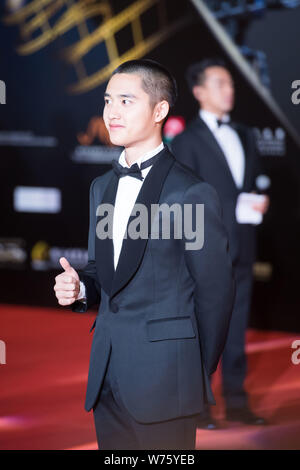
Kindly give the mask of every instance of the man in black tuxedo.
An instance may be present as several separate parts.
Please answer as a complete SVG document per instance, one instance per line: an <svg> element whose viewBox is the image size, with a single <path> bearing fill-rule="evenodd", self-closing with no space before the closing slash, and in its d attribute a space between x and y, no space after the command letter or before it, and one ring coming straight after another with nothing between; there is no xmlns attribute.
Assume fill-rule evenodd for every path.
<svg viewBox="0 0 300 470"><path fill-rule="evenodd" d="M260 172L260 167L253 136L251 130L241 124L231 122L229 114L234 104L234 86L231 74L221 59L206 59L201 62L191 65L187 72L187 79L190 89L200 106L199 114L172 143L172 150L177 160L186 165L216 189L222 205L224 222L229 238L229 248L233 263L236 283L236 295L228 337L222 357L222 374L223 390L228 420L239 421L249 424L264 424L265 420L251 412L244 386L246 371L245 336L251 299L252 279L252 269L255 258L255 225L247 223L237 223L236 210L238 196L243 192L249 193L256 190L256 179ZM207 409L198 426L214 429L217 425ZM264 201L256 205L255 210L263 213L267 210L268 200L266 196Z"/></svg>
<svg viewBox="0 0 300 470"><path fill-rule="evenodd" d="M73 311L84 312L91 306L100 302L98 314L91 329L95 328L91 352L85 407L87 411L93 409L99 449L193 449L195 445L196 421L205 403L215 404L208 379L216 368L225 342L230 320L234 294L233 276L226 232L222 221L220 204L215 190L178 163L162 142L161 129L176 96L176 82L167 70L153 60L128 61L116 69L107 85L103 115L112 143L125 147L118 161L113 161L113 169L93 180L90 189L89 261L85 269L77 274L64 257L60 259L64 272L57 276L54 288L60 305L72 305ZM168 217L155 204L164 205L164 209L177 207L177 212L170 213L170 234L192 222L193 234L186 230L171 237L162 226ZM139 227L140 236L136 237L133 228ZM204 219L197 217L204 206ZM137 224L136 213L144 214ZM179 218L187 207L187 217ZM200 232L205 236L202 244Z"/></svg>

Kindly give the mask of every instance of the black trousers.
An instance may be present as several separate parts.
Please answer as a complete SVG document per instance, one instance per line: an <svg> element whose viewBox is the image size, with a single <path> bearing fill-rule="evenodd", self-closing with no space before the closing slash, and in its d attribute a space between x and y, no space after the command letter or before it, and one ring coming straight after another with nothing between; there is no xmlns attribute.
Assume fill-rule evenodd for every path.
<svg viewBox="0 0 300 470"><path fill-rule="evenodd" d="M244 387L244 383L247 372L247 361L245 349L245 337L248 324L251 301L253 279L252 270L252 264L236 264L234 269L236 284L236 295L227 339L221 360L223 395L225 402L226 408L240 408L248 406L247 395Z"/></svg>
<svg viewBox="0 0 300 470"><path fill-rule="evenodd" d="M110 358L105 377L99 395L98 399L93 409L98 445L100 450L131 450L166 449L195 450L196 426L198 415L184 417L157 423L143 424L136 422L126 409L120 395L116 376L115 376L113 364L113 352L111 348Z"/></svg>

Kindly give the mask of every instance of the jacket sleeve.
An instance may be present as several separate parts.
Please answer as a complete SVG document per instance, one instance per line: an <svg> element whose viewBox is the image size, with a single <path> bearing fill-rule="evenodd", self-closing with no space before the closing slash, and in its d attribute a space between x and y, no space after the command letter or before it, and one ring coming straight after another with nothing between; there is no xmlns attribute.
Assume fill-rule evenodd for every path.
<svg viewBox="0 0 300 470"><path fill-rule="evenodd" d="M184 237L185 244L184 254L187 267L194 281L194 295L195 311L198 327L202 354L207 373L211 375L216 369L226 341L232 310L235 291L231 259L228 250L228 243L227 234L222 219L222 214L220 202L216 192L212 186L204 182L199 182L189 187L184 196L184 204L189 204L192 208L193 224L198 234L202 230L204 235L202 248L186 249L188 240ZM204 212L204 219L197 221L196 212L196 204L203 204Z"/></svg>
<svg viewBox="0 0 300 470"><path fill-rule="evenodd" d="M90 203L89 225L88 248L88 262L84 269L78 271L79 279L84 283L86 291L86 302L78 301L74 302L71 307L74 312L84 313L92 306L100 303L101 291L101 287L99 283L96 270L95 253L96 222L96 209L94 195L94 184L96 180L91 183L90 190Z"/></svg>

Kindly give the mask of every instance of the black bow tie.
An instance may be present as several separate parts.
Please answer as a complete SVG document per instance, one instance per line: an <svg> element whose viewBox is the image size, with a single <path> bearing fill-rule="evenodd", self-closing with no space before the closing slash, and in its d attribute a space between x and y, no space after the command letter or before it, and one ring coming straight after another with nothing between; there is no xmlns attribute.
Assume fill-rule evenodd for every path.
<svg viewBox="0 0 300 470"><path fill-rule="evenodd" d="M227 125L231 126L231 122L229 121L225 121L218 119L216 120L218 127L218 128L222 125Z"/></svg>
<svg viewBox="0 0 300 470"><path fill-rule="evenodd" d="M131 176L140 180L143 181L144 178L143 178L141 170L142 170L154 164L157 159L158 159L161 152L158 153L158 154L142 163L140 167L139 167L137 163L135 163L130 167L124 167L116 160L112 160L112 166L114 171L119 178L125 176Z"/></svg>

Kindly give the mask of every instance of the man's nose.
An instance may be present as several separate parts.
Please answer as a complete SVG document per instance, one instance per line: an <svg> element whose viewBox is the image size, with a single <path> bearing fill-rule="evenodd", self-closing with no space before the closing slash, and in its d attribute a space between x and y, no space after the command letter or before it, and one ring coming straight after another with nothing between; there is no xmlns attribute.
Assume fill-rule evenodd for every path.
<svg viewBox="0 0 300 470"><path fill-rule="evenodd" d="M108 111L108 117L110 120L113 119L119 119L120 117L120 109L118 105L113 103L109 106Z"/></svg>

